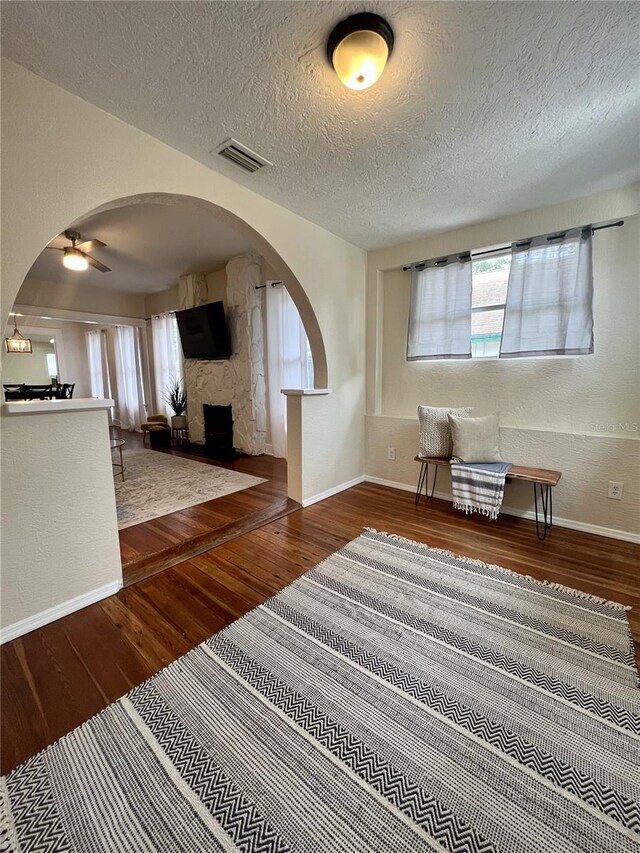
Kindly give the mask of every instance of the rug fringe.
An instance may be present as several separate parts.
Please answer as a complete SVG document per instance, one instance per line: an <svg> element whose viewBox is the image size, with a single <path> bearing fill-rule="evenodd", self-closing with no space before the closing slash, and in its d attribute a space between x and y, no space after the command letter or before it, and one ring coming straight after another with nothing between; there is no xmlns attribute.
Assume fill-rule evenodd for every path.
<svg viewBox="0 0 640 853"><path fill-rule="evenodd" d="M448 550L435 547L395 534L369 527L364 527L365 532L370 532L429 551L458 560L464 563L490 569L511 576L523 577L535 583L545 587L570 594L579 599L607 605L614 609L627 612L632 609L630 605L626 605L601 597L558 583L539 579L527 574L523 574L506 568L477 559L458 554Z"/></svg>

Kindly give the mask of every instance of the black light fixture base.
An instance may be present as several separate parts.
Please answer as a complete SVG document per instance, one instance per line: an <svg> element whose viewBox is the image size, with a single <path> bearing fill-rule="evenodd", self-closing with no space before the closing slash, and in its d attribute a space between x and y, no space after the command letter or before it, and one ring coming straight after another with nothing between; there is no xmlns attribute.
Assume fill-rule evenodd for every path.
<svg viewBox="0 0 640 853"><path fill-rule="evenodd" d="M341 41L354 32L365 31L371 31L381 36L385 41L391 56L394 44L394 34L392 28L386 20L377 14L367 12L363 12L348 17L337 24L332 31L327 41L327 56L329 61L333 66L333 55L336 48Z"/></svg>

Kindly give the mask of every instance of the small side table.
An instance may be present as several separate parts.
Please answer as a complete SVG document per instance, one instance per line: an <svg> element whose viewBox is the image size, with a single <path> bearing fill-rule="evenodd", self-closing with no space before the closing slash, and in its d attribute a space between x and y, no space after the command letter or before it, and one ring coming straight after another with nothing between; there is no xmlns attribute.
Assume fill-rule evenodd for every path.
<svg viewBox="0 0 640 853"><path fill-rule="evenodd" d="M109 438L111 450L118 450L119 454L119 462L111 462L114 469L114 478L120 475L123 483L125 480L125 469L123 461L123 455L122 451L126 441L123 439L119 439Z"/></svg>
<svg viewBox="0 0 640 853"><path fill-rule="evenodd" d="M188 430L186 427L176 428L172 427L172 444L176 445L183 445L188 443Z"/></svg>

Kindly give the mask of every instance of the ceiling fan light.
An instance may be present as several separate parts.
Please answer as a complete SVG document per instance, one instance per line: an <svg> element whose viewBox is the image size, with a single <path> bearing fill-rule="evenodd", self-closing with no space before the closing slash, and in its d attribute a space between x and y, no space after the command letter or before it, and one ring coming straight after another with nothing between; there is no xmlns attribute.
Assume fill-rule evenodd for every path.
<svg viewBox="0 0 640 853"><path fill-rule="evenodd" d="M389 24L380 16L370 13L361 13L350 17L340 22L331 33L327 47L329 59L342 83L347 87L354 90L362 90L370 87L379 79L382 74L393 47L394 39L393 32Z"/></svg>
<svg viewBox="0 0 640 853"><path fill-rule="evenodd" d="M72 247L64 248L64 252L62 261L65 268L76 271L85 271L88 267L88 262L83 253Z"/></svg>

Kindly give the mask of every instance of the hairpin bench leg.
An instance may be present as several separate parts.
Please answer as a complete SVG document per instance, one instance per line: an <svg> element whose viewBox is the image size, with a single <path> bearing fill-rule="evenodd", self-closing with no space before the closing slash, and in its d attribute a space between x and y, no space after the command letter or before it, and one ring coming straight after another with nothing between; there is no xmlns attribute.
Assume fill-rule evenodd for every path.
<svg viewBox="0 0 640 853"><path fill-rule="evenodd" d="M422 462L421 465L418 481L415 498L415 504L419 505L421 494L424 487L425 493L427 495L426 486L428 475L428 463Z"/></svg>
<svg viewBox="0 0 640 853"><path fill-rule="evenodd" d="M553 510L552 487L547 484L538 484L533 482L536 528L536 533L538 540L543 541L546 537L547 531L551 529L553 524ZM538 500L538 493L537 486L540 485L540 497L542 513L542 519L539 519Z"/></svg>
<svg viewBox="0 0 640 853"><path fill-rule="evenodd" d="M427 502L433 498L436 486L438 471L438 465L434 465L434 476L431 490L429 490L428 474L429 470L429 463L422 461L415 498L416 505L418 506L423 488L425 496Z"/></svg>

